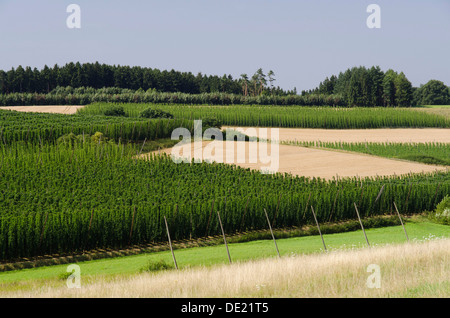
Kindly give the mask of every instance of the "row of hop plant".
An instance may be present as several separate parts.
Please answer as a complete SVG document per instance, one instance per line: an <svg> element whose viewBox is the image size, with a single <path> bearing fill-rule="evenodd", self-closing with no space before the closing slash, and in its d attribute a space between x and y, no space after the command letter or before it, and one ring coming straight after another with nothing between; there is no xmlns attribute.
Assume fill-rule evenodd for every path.
<svg viewBox="0 0 450 318"><path fill-rule="evenodd" d="M224 106L188 105L174 105L127 103L94 103L78 110L78 114L91 115L99 115L104 113L106 109L115 105L123 108L126 115L130 117L137 117L145 108L157 108L170 113L176 118L201 119L208 117L215 117L225 125L245 126L280 127L303 128L318 128L339 129L397 127L450 127L450 120L442 116L413 111L403 108L353 108L331 107L283 106L237 105Z"/></svg>
<svg viewBox="0 0 450 318"><path fill-rule="evenodd" d="M0 185L0 257L2 261L53 253L70 253L99 248L123 248L131 245L166 241L164 215L168 220L172 238L176 240L203 237L220 233L216 211L220 211L226 233L253 230L267 229L264 208L268 213L273 227L277 228L315 224L309 207L313 205L320 223L355 219L354 202L363 217L381 215L391 212L395 201L401 213L413 213L432 209L450 191L450 177L448 173L421 174L392 178L352 178L326 181L316 178L295 177L290 175L264 175L259 172L227 165L202 163L176 164L167 156L150 156L145 160L138 160L133 156L140 150L136 146L106 142L78 142L74 143L45 144L21 143L1 146Z"/></svg>
<svg viewBox="0 0 450 318"><path fill-rule="evenodd" d="M140 90L136 91L114 88L94 89L90 88L76 89L78 90L61 88L46 94L38 93L20 93L0 94L0 106L53 105L84 105L96 102L146 103L195 104L222 105L244 104L249 105L283 105L322 106L347 106L341 95L288 95L284 96L274 95L245 96L240 94L220 93L212 93L192 94L173 92L158 92L153 90L147 91Z"/></svg>
<svg viewBox="0 0 450 318"><path fill-rule="evenodd" d="M132 141L153 140L159 138L170 138L174 129L181 127L193 130L193 121L186 119L177 119L163 118L155 119L97 116L85 116L42 113L29 113L6 110L0 110L0 141L4 143L10 143L18 141L34 142L37 143L56 140L60 137L66 134L72 133L77 135L90 134L97 132L103 133L106 137L117 140L119 139Z"/></svg>

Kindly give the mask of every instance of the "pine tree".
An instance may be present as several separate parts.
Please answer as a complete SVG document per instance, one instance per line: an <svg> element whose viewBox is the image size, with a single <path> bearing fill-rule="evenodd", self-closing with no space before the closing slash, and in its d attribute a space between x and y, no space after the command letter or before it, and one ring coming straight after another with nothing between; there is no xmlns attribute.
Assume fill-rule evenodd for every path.
<svg viewBox="0 0 450 318"><path fill-rule="evenodd" d="M389 69L385 74L383 78L382 84L383 88L383 95L384 105L387 106L395 106L395 86L394 82L396 77L397 77L397 73L395 72L391 69Z"/></svg>
<svg viewBox="0 0 450 318"><path fill-rule="evenodd" d="M412 86L411 82L407 79L403 72L402 72L395 78L394 82L395 88L395 101L397 106L407 107L411 106L412 100Z"/></svg>

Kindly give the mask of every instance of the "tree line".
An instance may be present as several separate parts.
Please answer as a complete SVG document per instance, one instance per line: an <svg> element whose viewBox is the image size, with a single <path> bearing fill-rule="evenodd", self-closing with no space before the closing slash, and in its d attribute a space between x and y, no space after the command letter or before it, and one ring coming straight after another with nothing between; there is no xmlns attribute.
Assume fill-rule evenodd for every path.
<svg viewBox="0 0 450 318"><path fill-rule="evenodd" d="M347 69L346 71L326 78L317 88L307 91L302 91L302 95L322 94L329 95L340 95L345 101L348 106L398 106L405 107L417 105L441 105L450 104L450 88L446 86L443 82L436 80L431 80L426 84L419 87L413 87L411 83L402 71L399 73L391 69L383 72L378 65L368 68L361 66Z"/></svg>
<svg viewBox="0 0 450 318"><path fill-rule="evenodd" d="M59 87L70 87L74 88L87 87L98 89L106 87L113 87L134 90L146 90L153 89L159 92L175 92L192 94L215 93L241 94L254 96L264 94L286 95L293 93L274 86L274 74L271 70L266 76L260 68L250 79L246 74L242 74L240 79L235 79L230 75L205 75L201 73L195 75L190 72L170 71L137 66L110 65L97 63L76 63L70 62L61 67L56 64L52 67L46 65L41 69L19 66L6 71L0 69L0 94L21 93L48 93Z"/></svg>
<svg viewBox="0 0 450 318"><path fill-rule="evenodd" d="M55 90L60 99L67 98L66 94L60 94L61 88L80 89L91 88L97 92L105 88L120 89L113 94L136 92L142 97L142 93L160 93L187 94L197 96L188 100L194 102L200 99L204 103L224 104L229 101L218 99L216 94L226 94L231 103L239 102L247 104L251 101L256 103L267 102L274 104L291 105L298 102L302 105L308 105L318 99L318 106L325 104L331 106L386 106L443 105L450 104L450 88L440 81L432 80L419 87L414 87L403 72L399 73L391 69L383 73L379 66L368 68L362 66L350 68L345 71L327 78L316 88L297 94L297 90L284 90L275 85L275 74L271 69L267 74L260 68L251 76L244 73L236 80L230 75L217 76L200 74L195 75L190 72L170 71L137 66L125 66L94 63L71 63L61 66L55 65L51 67L46 65L41 69L19 66L8 71L0 70L0 86L1 104L10 103L36 102L38 104L55 101ZM108 101L111 97L104 97L96 101ZM153 98L149 100L147 95L146 102L159 102ZM169 98L178 101L178 95ZM123 99L127 100L131 99L125 96ZM89 101L94 97L89 96Z"/></svg>

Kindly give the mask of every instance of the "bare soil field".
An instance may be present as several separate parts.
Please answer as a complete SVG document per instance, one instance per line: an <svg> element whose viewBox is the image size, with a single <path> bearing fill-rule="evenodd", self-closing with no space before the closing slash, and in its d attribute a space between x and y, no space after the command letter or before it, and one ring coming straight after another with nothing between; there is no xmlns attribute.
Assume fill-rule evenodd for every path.
<svg viewBox="0 0 450 318"><path fill-rule="evenodd" d="M398 128L364 129L316 129L294 128L278 128L279 138L271 138L271 131L275 132L274 128L240 127L232 127L224 126L223 129L229 128L240 131L252 137L261 137L263 132L261 129L267 130L268 139L275 139L281 141L300 141L345 142L369 142L414 143L438 142L445 143L450 143L450 129L440 128Z"/></svg>
<svg viewBox="0 0 450 318"><path fill-rule="evenodd" d="M153 153L164 153L172 156L176 159L187 158L189 162L193 159L206 161L233 164L246 168L269 172L290 173L297 176L316 177L327 179L333 179L333 177L355 177L402 175L410 173L432 172L438 170L443 170L447 168L400 160L388 159L362 154L357 154L338 151L317 149L286 145L275 144L260 142L204 141L198 144L192 143L184 144L154 152Z"/></svg>
<svg viewBox="0 0 450 318"><path fill-rule="evenodd" d="M53 105L49 106L10 106L0 107L0 109L11 110L21 111L26 112L34 112L51 113L70 114L74 114L80 108L84 107L85 106L73 105L65 105L61 106L57 105Z"/></svg>

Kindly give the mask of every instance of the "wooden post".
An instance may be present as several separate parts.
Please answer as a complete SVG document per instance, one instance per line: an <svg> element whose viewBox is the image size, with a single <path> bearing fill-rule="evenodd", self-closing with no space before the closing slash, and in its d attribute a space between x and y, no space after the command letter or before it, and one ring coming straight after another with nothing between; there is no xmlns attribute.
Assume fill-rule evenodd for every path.
<svg viewBox="0 0 450 318"><path fill-rule="evenodd" d="M370 247L370 245L366 234L361 220L356 204L355 202L354 205L359 221L365 237L366 241L368 246Z"/></svg>
<svg viewBox="0 0 450 318"><path fill-rule="evenodd" d="M317 226L318 228L319 233L322 240L323 246L324 246L324 250L327 251L325 243L322 235L318 221L312 205L311 204L311 209Z"/></svg>
<svg viewBox="0 0 450 318"><path fill-rule="evenodd" d="M229 262L231 265L231 259L227 243L223 227L220 216L219 212L217 212L218 217L219 221L219 222L223 236L224 241L227 251Z"/></svg>
<svg viewBox="0 0 450 318"><path fill-rule="evenodd" d="M395 203L396 202L393 202L394 206L399 218L404 231L406 237L408 242L409 242L409 238L408 236L404 225L400 214Z"/></svg>
<svg viewBox="0 0 450 318"><path fill-rule="evenodd" d="M277 245L276 240L273 233L272 228L270 224L270 219L269 221L268 215L265 208L264 209L265 215L268 223L271 234L275 245L278 256L279 258L280 256L280 255Z"/></svg>
<svg viewBox="0 0 450 318"><path fill-rule="evenodd" d="M176 260L174 253L170 236L167 220L165 216L164 217L164 218L167 234L170 248L171 252L175 267L178 271L178 268Z"/></svg>
<svg viewBox="0 0 450 318"><path fill-rule="evenodd" d="M381 188L379 193L376 198L375 202L377 202L381 196L384 190L385 186L384 184L382 187L383 188Z"/></svg>
<svg viewBox="0 0 450 318"><path fill-rule="evenodd" d="M138 156L140 156L145 145L146 141L147 138L145 138L142 146L139 152Z"/></svg>

